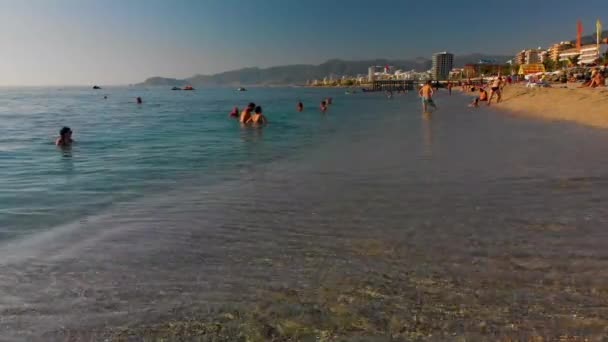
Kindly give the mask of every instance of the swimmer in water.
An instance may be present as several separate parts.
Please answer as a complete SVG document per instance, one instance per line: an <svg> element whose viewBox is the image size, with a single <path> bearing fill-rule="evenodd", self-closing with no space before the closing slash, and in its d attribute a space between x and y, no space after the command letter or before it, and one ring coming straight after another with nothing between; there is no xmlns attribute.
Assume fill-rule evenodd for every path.
<svg viewBox="0 0 608 342"><path fill-rule="evenodd" d="M320 110L324 113L325 113L327 109L327 105L326 101L322 101L320 104Z"/></svg>
<svg viewBox="0 0 608 342"><path fill-rule="evenodd" d="M255 103L249 103L247 107L241 113L239 121L244 124L248 122L251 117L251 114L253 110L254 110L256 106Z"/></svg>
<svg viewBox="0 0 608 342"><path fill-rule="evenodd" d="M329 96L326 100L327 105L332 105L333 103L333 99L330 97Z"/></svg>
<svg viewBox="0 0 608 342"><path fill-rule="evenodd" d="M258 107L255 107L254 113L246 123L250 123L256 125L262 125L267 123L267 119L266 118L263 114L262 112L262 108L260 106L256 106Z"/></svg>
<svg viewBox="0 0 608 342"><path fill-rule="evenodd" d="M239 116L239 111L238 107L235 106L231 112L230 112L229 116L233 118L238 118Z"/></svg>
<svg viewBox="0 0 608 342"><path fill-rule="evenodd" d="M106 94L104 97L104 99L107 99L108 98Z"/></svg>
<svg viewBox="0 0 608 342"><path fill-rule="evenodd" d="M303 103L300 100L297 105L297 110L298 112L302 112L304 109Z"/></svg>
<svg viewBox="0 0 608 342"><path fill-rule="evenodd" d="M142 104L143 102L142 98L141 97L137 97L136 99L138 104Z"/></svg>
<svg viewBox="0 0 608 342"><path fill-rule="evenodd" d="M71 146L74 142L72 138L72 131L68 126L64 127L60 130L60 135L56 140L55 145L61 147L67 147Z"/></svg>

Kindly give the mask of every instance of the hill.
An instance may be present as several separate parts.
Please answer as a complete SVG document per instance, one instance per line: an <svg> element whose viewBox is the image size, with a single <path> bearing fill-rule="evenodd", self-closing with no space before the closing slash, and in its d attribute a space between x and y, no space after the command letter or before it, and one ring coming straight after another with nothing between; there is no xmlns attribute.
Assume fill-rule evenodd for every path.
<svg viewBox="0 0 608 342"><path fill-rule="evenodd" d="M337 59L330 60L318 65L308 65L304 64L280 66L265 68L253 67L224 72L212 75L197 75L184 79L157 77L149 78L137 86L181 86L188 84L198 87L213 86L269 85L288 85L305 84L307 80L321 79L332 74L337 75L348 75L367 74L369 65L392 65L398 69L423 71L431 68L431 59L419 57L414 59L406 60L398 60L380 59L356 61L348 61ZM476 63L481 59L495 60L501 63L507 61L511 56L495 56L479 54L455 56L455 67L470 63Z"/></svg>

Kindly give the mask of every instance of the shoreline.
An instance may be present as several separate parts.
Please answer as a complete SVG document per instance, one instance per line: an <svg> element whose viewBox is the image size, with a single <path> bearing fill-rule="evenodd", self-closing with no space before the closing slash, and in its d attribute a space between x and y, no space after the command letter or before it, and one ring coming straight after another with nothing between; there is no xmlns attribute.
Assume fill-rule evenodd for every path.
<svg viewBox="0 0 608 342"><path fill-rule="evenodd" d="M512 85L504 88L502 101L498 104L493 103L491 107L507 111L519 116L532 117L550 121L566 121L597 128L608 129L608 88L569 88L565 87L559 88L555 87L543 88L526 88L520 85Z"/></svg>

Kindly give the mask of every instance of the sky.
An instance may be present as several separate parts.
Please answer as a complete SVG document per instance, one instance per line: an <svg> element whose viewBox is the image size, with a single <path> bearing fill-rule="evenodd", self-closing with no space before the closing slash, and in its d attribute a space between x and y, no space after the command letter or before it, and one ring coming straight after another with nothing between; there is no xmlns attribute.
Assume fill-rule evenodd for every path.
<svg viewBox="0 0 608 342"><path fill-rule="evenodd" d="M290 64L318 64L333 58L356 60L376 58L405 59L419 57L430 57L432 53L446 50L458 54L479 53L512 55L524 48L546 47L555 42L576 38L576 20L583 20L586 35L595 32L595 21L599 18L608 29L608 0L586 0L578 2L570 0L459 0L410 1L406 0L363 1L359 0L0 0L0 85L105 85L138 83L152 76L183 78L198 74L211 74L244 67L265 67Z"/></svg>

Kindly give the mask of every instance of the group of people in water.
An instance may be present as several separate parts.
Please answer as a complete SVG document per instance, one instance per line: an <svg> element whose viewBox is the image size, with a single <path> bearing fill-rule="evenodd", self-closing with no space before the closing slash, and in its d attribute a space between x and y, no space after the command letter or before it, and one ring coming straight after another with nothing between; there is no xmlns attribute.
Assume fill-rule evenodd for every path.
<svg viewBox="0 0 608 342"><path fill-rule="evenodd" d="M263 115L263 111L261 106L257 106L252 102L247 105L243 111L239 113L239 109L236 105L230 113L228 117L234 118L238 118L239 122L244 125L253 125L258 126L263 125L268 123L267 118ZM320 102L320 109L323 113L327 111L329 105L331 105L333 100L332 100L331 96ZM296 109L299 113L300 112L304 111L304 106L301 100L297 102Z"/></svg>

